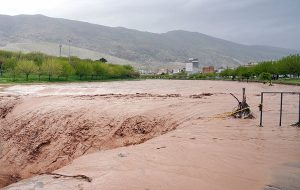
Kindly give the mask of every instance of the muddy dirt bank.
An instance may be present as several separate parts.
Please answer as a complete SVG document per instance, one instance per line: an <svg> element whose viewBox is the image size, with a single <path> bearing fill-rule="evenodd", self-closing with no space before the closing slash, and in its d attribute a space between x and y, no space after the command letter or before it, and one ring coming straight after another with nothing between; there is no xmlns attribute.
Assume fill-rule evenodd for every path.
<svg viewBox="0 0 300 190"><path fill-rule="evenodd" d="M69 163L74 159L82 155L100 150L104 150L141 143L149 139L175 129L178 125L174 119L167 113L164 115L153 113L149 114L145 112L150 108L144 107L142 111L138 110L124 110L123 105L128 109L141 109L138 104L132 105L130 99L143 96L151 98L155 97L160 98L169 98L175 95L163 95L165 96L135 94L137 95L131 95L71 96L65 97L61 96L51 97L34 97L4 96L0 97L0 112L1 124L0 128L1 144L1 156L0 158L2 186L39 173L50 172L63 166Z"/></svg>

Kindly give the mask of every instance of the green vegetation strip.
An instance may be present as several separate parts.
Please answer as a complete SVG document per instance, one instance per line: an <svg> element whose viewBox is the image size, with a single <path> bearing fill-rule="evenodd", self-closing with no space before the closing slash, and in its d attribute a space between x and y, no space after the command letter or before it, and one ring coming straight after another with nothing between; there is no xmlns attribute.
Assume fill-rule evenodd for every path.
<svg viewBox="0 0 300 190"><path fill-rule="evenodd" d="M20 52L0 51L0 83L20 83L43 82L67 82L86 81L109 80L134 79L139 78L139 74L134 70L132 66L126 65L119 65L107 63L104 57L98 60L82 59L75 57L58 57L46 55L38 52L24 54Z"/></svg>

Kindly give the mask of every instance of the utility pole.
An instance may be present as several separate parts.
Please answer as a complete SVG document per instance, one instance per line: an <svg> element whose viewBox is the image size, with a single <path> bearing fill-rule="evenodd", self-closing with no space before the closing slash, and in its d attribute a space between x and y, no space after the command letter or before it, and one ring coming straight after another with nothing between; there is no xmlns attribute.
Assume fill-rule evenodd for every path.
<svg viewBox="0 0 300 190"><path fill-rule="evenodd" d="M70 54L70 46L71 40L70 39L68 40L69 44L69 65L71 63Z"/></svg>
<svg viewBox="0 0 300 190"><path fill-rule="evenodd" d="M59 47L59 57L61 57L62 49L62 44L60 44Z"/></svg>

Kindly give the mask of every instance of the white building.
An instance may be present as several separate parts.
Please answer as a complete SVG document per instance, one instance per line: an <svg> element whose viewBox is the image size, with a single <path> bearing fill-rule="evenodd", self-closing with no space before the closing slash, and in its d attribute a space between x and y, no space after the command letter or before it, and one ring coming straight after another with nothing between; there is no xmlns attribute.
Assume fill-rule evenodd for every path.
<svg viewBox="0 0 300 190"><path fill-rule="evenodd" d="M186 64L186 71L188 74L192 74L200 72L199 71L199 63L198 59L193 58L189 58L189 60Z"/></svg>
<svg viewBox="0 0 300 190"><path fill-rule="evenodd" d="M139 71L140 74L154 74L155 72L151 70L147 70L141 69Z"/></svg>

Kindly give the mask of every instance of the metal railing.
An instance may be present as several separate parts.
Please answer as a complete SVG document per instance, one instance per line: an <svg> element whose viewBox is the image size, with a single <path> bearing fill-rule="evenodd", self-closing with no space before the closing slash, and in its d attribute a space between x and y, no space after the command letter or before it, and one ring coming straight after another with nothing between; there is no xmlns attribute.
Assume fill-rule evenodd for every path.
<svg viewBox="0 0 300 190"><path fill-rule="evenodd" d="M282 126L282 119L283 103L283 95L286 94L294 94L299 96L299 100L298 107L299 111L298 112L298 123L297 121L295 125L300 126L300 92L261 92L261 102L259 106L260 112L260 127L263 127L263 110L264 94L280 94L280 109L279 113L280 115L279 122L279 126Z"/></svg>

